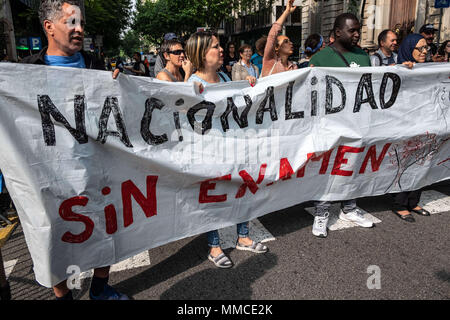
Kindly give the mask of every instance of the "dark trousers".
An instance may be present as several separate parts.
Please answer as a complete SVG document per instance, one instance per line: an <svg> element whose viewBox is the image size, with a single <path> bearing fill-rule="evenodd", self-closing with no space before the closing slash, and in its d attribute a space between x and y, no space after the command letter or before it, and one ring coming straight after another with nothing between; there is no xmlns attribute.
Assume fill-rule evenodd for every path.
<svg viewBox="0 0 450 320"><path fill-rule="evenodd" d="M394 210L398 211L407 210L409 211L418 206L420 199L422 191L421 190L417 190L417 191L406 192L396 193L398 194L393 194L394 200Z"/></svg>

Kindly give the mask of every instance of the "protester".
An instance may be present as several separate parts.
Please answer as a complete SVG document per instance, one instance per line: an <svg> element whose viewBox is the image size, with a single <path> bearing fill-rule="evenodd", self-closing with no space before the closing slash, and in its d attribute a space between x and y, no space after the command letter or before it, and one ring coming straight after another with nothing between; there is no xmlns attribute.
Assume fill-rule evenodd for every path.
<svg viewBox="0 0 450 320"><path fill-rule="evenodd" d="M124 68L131 71L135 76L149 76L149 70L142 60L141 61L141 57L140 53L136 52L133 54L133 58L135 62L133 65L134 66L125 66Z"/></svg>
<svg viewBox="0 0 450 320"><path fill-rule="evenodd" d="M438 54L441 58L439 62L450 62L450 40L447 40L440 46L438 50Z"/></svg>
<svg viewBox="0 0 450 320"><path fill-rule="evenodd" d="M270 76L270 75L295 69L297 69L297 65L289 61L288 59L293 53L293 44L287 36L282 35L278 36L279 33L282 29L284 23L289 15L294 12L297 6L293 6L294 0L289 0L285 10L277 21L273 24L269 34L264 52L263 65L261 72L261 77Z"/></svg>
<svg viewBox="0 0 450 320"><path fill-rule="evenodd" d="M338 16L335 21L333 30L335 37L335 42L331 45L323 49L312 57L310 62L310 66L323 67L370 67L370 61L369 56L361 49L357 45L360 39L361 27L360 23L357 17L350 13L345 13ZM356 199L346 200L341 202L341 209L339 217L341 220L353 222L362 227L369 228L374 224L364 216L356 204ZM327 237L327 227L329 216L329 210L331 203L327 201L317 201L315 204L315 217L312 232L315 236L322 237Z"/></svg>
<svg viewBox="0 0 450 320"><path fill-rule="evenodd" d="M373 67L378 66L391 66L397 64L397 53L394 51L397 50L398 42L398 38L396 33L390 30L384 30L379 34L378 39L379 48L370 58L371 64Z"/></svg>
<svg viewBox="0 0 450 320"><path fill-rule="evenodd" d="M426 41L427 45L428 45L427 52L426 62L438 62L435 60L439 57L436 56L438 49L438 48L434 43L435 32L439 31L438 30L434 28L433 24L425 24L420 28L419 33L423 36Z"/></svg>
<svg viewBox="0 0 450 320"><path fill-rule="evenodd" d="M9 59L9 58L7 54L1 54L0 57L0 62L10 62Z"/></svg>
<svg viewBox="0 0 450 320"><path fill-rule="evenodd" d="M7 280L5 272L3 260L1 251L1 247L0 249L0 300L3 301L7 301L11 300L11 291L9 282Z"/></svg>
<svg viewBox="0 0 450 320"><path fill-rule="evenodd" d="M253 55L251 59L251 63L257 66L259 71L261 72L262 68L264 52L265 47L267 40L267 36L263 36L256 41L255 45L256 51Z"/></svg>
<svg viewBox="0 0 450 320"><path fill-rule="evenodd" d="M328 45L330 45L334 43L335 41L335 39L334 30L331 30L329 34L328 41Z"/></svg>
<svg viewBox="0 0 450 320"><path fill-rule="evenodd" d="M419 34L410 34L402 43L399 50L398 59L398 64L407 64L411 69L413 64L418 63L426 63L428 44L425 38ZM423 216L430 216L429 212L418 205L421 197L422 190L415 190L417 191L403 192L393 195L394 199L394 205L392 211L401 219L408 222L415 222L415 220L411 213L411 211Z"/></svg>
<svg viewBox="0 0 450 320"><path fill-rule="evenodd" d="M185 82L189 79L192 74L192 64L187 58L181 42L177 39L171 39L173 40L168 40L163 43L160 50L165 60L165 67L158 73L156 78L160 80L168 81L173 82ZM183 77L180 71L181 67L184 70L185 76Z"/></svg>
<svg viewBox="0 0 450 320"><path fill-rule="evenodd" d="M240 58L239 62L234 64L232 68L232 80L235 81L242 80L246 80L254 84L259 75L259 71L258 67L251 63L250 60L252 56L253 52L251 46L247 44L243 44L239 49Z"/></svg>
<svg viewBox="0 0 450 320"><path fill-rule="evenodd" d="M157 75L164 69L166 64L165 65L166 61L164 58L163 54L160 49L159 51L155 62L154 69L154 74ZM178 38L175 33L168 33L164 35L163 40L164 41L168 41L176 39L178 39ZM179 71L182 72L183 78L184 76L182 70Z"/></svg>
<svg viewBox="0 0 450 320"><path fill-rule="evenodd" d="M78 68L105 70L104 62L87 53L82 51L84 35L84 22L80 7L80 2L77 0L42 0L39 9L39 18L48 40L48 47L45 47L40 53L23 59L21 63L37 64ZM127 296L118 292L108 284L110 266L95 269L90 288L89 295L91 300L128 300ZM64 281L53 287L57 300L73 300L72 293L68 288L66 281ZM112 76L117 77L119 69Z"/></svg>
<svg viewBox="0 0 450 320"><path fill-rule="evenodd" d="M222 66L222 71L227 74L230 79L232 76L232 68L235 63L239 61L239 58L236 53L236 49L234 44L232 43L228 43L226 52L224 56L224 62Z"/></svg>
<svg viewBox="0 0 450 320"><path fill-rule="evenodd" d="M211 32L197 32L190 37L186 44L186 51L188 58L191 62L196 72L189 78L188 82L200 82L206 87L212 84L232 81L225 73L217 71L223 63L224 59L223 54L223 50L216 35ZM225 255L220 246L220 240L218 231L214 230L207 233L208 244L211 249L207 258L220 268L230 268L234 265L229 258ZM241 250L250 251L256 253L263 253L267 252L268 248L260 243L250 239L249 234L248 222L244 222L237 225L238 238L236 242L236 249Z"/></svg>
<svg viewBox="0 0 450 320"><path fill-rule="evenodd" d="M299 68L304 68L308 67L310 59L311 59L314 54L318 52L325 47L325 45L324 40L322 36L318 34L311 34L305 41L305 50L303 53L307 56L299 62Z"/></svg>
<svg viewBox="0 0 450 320"><path fill-rule="evenodd" d="M146 55L145 58L143 62L146 67L149 68L150 68L150 64Z"/></svg>

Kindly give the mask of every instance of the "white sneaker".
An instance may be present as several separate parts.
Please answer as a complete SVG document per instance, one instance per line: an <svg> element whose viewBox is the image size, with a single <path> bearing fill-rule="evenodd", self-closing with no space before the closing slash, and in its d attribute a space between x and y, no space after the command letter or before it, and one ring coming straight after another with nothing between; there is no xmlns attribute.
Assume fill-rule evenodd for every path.
<svg viewBox="0 0 450 320"><path fill-rule="evenodd" d="M340 214L338 218L344 221L353 222L360 226L365 228L369 228L373 227L373 222L366 218L364 216L359 208L357 208L347 213L344 213L341 208Z"/></svg>
<svg viewBox="0 0 450 320"><path fill-rule="evenodd" d="M326 212L325 215L321 216L315 216L312 231L313 235L323 238L327 237L327 226L329 218L329 212Z"/></svg>

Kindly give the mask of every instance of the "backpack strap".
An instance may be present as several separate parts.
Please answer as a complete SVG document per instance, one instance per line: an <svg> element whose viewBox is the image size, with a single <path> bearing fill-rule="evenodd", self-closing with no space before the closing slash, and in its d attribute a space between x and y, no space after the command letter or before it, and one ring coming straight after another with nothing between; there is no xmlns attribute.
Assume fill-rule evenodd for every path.
<svg viewBox="0 0 450 320"><path fill-rule="evenodd" d="M340 52L332 45L328 46L343 60L347 67L350 67L350 65L346 59L341 52Z"/></svg>
<svg viewBox="0 0 450 320"><path fill-rule="evenodd" d="M380 65L381 66L383 66L383 63L382 58L376 51L373 55L377 57L379 59Z"/></svg>

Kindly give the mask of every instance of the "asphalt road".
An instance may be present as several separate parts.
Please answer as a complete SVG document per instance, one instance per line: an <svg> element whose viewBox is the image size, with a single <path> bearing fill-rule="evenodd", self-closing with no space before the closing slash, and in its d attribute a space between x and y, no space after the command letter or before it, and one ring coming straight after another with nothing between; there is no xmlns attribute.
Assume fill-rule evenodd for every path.
<svg viewBox="0 0 450 320"><path fill-rule="evenodd" d="M261 217L259 221L277 239L266 243L270 249L268 253L260 255L230 249L224 250L235 263L234 268L225 270L215 268L207 258L206 235L191 237L149 250L150 265L110 273L110 284L136 300L193 300L215 299L222 300L245 300L352 299L391 299L395 300L412 299L450 299L450 211L439 212L429 217L415 215L416 223L403 222L390 211L391 200L389 196L358 199L358 205L380 220L372 230L355 227L330 232L326 239L315 238L311 232L313 217L304 210L309 204L303 204ZM34 279L31 260L20 225L2 250L5 262L15 261L9 280L14 300L39 300L54 299L52 290L38 285ZM74 298L82 300L88 299L89 278L82 281L81 290L74 290ZM450 182L429 188L450 196ZM368 283L377 284L371 280L375 269L379 271L379 288L368 289Z"/></svg>

